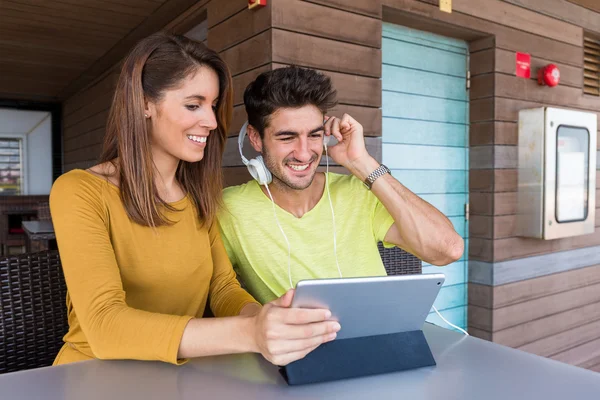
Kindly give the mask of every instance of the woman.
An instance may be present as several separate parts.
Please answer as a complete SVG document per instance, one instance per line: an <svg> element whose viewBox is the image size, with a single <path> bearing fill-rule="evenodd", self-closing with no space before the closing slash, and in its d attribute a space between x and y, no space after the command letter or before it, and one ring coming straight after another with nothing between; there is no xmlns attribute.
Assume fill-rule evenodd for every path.
<svg viewBox="0 0 600 400"><path fill-rule="evenodd" d="M50 198L52 215L68 290L69 331L64 338L65 344L55 360L55 365L93 358L155 360L180 364L185 358L230 353L259 352L274 364L283 365L302 357L322 343L334 339L340 325L327 320L331 314L326 310L299 310L289 308L293 292L262 307L240 287L224 250L215 219L222 187L221 162L232 112L231 78L226 66L216 53L187 38L158 33L139 42L124 62L109 115L103 154L99 164L87 170L75 170L61 176L54 184ZM201 319L208 297L213 312L217 318Z"/></svg>

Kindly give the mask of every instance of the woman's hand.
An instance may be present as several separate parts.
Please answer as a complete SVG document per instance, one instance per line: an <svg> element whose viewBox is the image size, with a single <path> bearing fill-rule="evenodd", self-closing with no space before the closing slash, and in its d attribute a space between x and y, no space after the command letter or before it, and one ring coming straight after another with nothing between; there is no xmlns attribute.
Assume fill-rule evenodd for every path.
<svg viewBox="0 0 600 400"><path fill-rule="evenodd" d="M335 339L340 328L339 322L327 321L331 316L331 311L323 309L310 309L290 308L293 297L294 291L290 290L280 298L264 305L258 314L252 317L254 321L254 329L253 336L256 347L256 351L261 353L271 363L282 366L302 358L322 344Z"/></svg>

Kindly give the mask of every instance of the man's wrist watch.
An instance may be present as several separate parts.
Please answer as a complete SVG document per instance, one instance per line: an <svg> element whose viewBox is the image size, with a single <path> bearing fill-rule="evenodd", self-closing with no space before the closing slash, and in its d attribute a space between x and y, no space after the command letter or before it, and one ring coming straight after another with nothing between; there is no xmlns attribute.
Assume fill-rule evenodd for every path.
<svg viewBox="0 0 600 400"><path fill-rule="evenodd" d="M382 164L370 174L367 177L364 182L364 185L370 190L375 180L384 175L388 173L391 173L390 169L386 166Z"/></svg>

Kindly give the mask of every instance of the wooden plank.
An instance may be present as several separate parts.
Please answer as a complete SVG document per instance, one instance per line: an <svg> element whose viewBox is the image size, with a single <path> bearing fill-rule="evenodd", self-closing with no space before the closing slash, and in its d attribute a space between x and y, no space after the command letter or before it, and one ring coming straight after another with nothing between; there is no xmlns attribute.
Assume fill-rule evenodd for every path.
<svg viewBox="0 0 600 400"><path fill-rule="evenodd" d="M558 361L574 365L579 365L584 363L589 360L600 356L600 338L598 338L574 348L568 350L558 354L552 356L551 358Z"/></svg>
<svg viewBox="0 0 600 400"><path fill-rule="evenodd" d="M493 337L492 333L489 332L484 330L479 329L469 326L467 330L470 335L474 337L489 341L492 341L492 337Z"/></svg>
<svg viewBox="0 0 600 400"><path fill-rule="evenodd" d="M494 190L494 170L477 170L469 169L469 190L471 193L476 192L490 192Z"/></svg>
<svg viewBox="0 0 600 400"><path fill-rule="evenodd" d="M477 52L481 51L495 48L496 45L495 36L485 36L485 37L469 42L469 49L472 55L473 55Z"/></svg>
<svg viewBox="0 0 600 400"><path fill-rule="evenodd" d="M82 147L70 152L64 152L63 158L65 163L74 163L86 161L92 161L96 162L102 150L102 146L97 144L89 146Z"/></svg>
<svg viewBox="0 0 600 400"><path fill-rule="evenodd" d="M494 120L495 106L495 98L492 97L488 98L475 100L470 102L470 114L469 112L470 123L472 124L480 122L485 122Z"/></svg>
<svg viewBox="0 0 600 400"><path fill-rule="evenodd" d="M517 204L517 197L516 193L512 192L505 192L501 193L494 193L494 215L501 215L516 214Z"/></svg>
<svg viewBox="0 0 600 400"><path fill-rule="evenodd" d="M337 92L338 103L352 105L374 107L381 107L382 103L382 81L379 79L330 71L316 70L327 75L331 78L333 85ZM287 66L288 65L277 63L272 63L273 69Z"/></svg>
<svg viewBox="0 0 600 400"><path fill-rule="evenodd" d="M17 2L3 2L3 10L9 9L19 11L28 15L42 15L57 18L63 20L72 20L86 22L93 26L100 27L114 28L118 32L125 33L137 25L143 20L144 16L140 15L125 14L104 8L99 8L91 9L80 3L76 6L59 2L54 2L50 3L37 0L20 0ZM151 13L159 4L146 6Z"/></svg>
<svg viewBox="0 0 600 400"><path fill-rule="evenodd" d="M600 301L600 284L593 284L575 290L563 292L517 304L505 307L498 308L494 310L494 331L505 329L537 319L568 310L584 306L590 303L595 303Z"/></svg>
<svg viewBox="0 0 600 400"><path fill-rule="evenodd" d="M381 0L360 1L352 0L306 0L306 1L327 6L330 7L365 15L372 16L372 17L381 18L382 12Z"/></svg>
<svg viewBox="0 0 600 400"><path fill-rule="evenodd" d="M382 28L381 20L337 9L333 9L324 5L295 0L278 0L268 4L272 4L272 27L281 29L350 43L378 48L381 48ZM343 24L330 23L333 21L344 21Z"/></svg>
<svg viewBox="0 0 600 400"><path fill-rule="evenodd" d="M494 168L494 146L471 146L469 153L469 167L472 169L487 169Z"/></svg>
<svg viewBox="0 0 600 400"><path fill-rule="evenodd" d="M469 238L469 258L472 260L491 262L493 261L493 241L491 240L480 238Z"/></svg>
<svg viewBox="0 0 600 400"><path fill-rule="evenodd" d="M386 22L418 30L430 32L438 35L455 38L475 43L482 37L481 33L463 26L452 25L447 23L433 20L429 18L419 16L411 13L405 12L401 9L383 6L383 20ZM482 45L485 43L477 43L477 45Z"/></svg>
<svg viewBox="0 0 600 400"><path fill-rule="evenodd" d="M233 76L243 73L264 65L272 61L272 30L268 30L224 51L220 55L227 64Z"/></svg>
<svg viewBox="0 0 600 400"><path fill-rule="evenodd" d="M507 50L527 52L536 57L576 66L583 66L582 49L581 44L577 46L529 33L458 12L448 13L440 11L438 5L432 5L412 0L384 0L384 5L413 14L419 17L441 22L456 26L467 26L473 30L481 32L482 36L495 35L496 46Z"/></svg>
<svg viewBox="0 0 600 400"><path fill-rule="evenodd" d="M69 4L72 6L76 6L82 10L87 10L87 12L93 12L96 10L105 10L128 15L137 16L148 16L156 9L153 7L149 7L142 1L132 0L134 1L120 2L108 2L105 0L86 0L83 4L81 0L60 0L61 3Z"/></svg>
<svg viewBox="0 0 600 400"><path fill-rule="evenodd" d="M269 29L272 25L271 14L273 2L269 2L265 9L255 10L251 10L247 9L238 13L208 30L208 47L218 52L220 52L237 44L257 34Z"/></svg>
<svg viewBox="0 0 600 400"><path fill-rule="evenodd" d="M244 92L247 86L257 78L257 76L264 72L272 70L272 64L267 64L262 66L246 72L235 76L232 80L234 92L233 102L234 106L243 104L243 98Z"/></svg>
<svg viewBox="0 0 600 400"><path fill-rule="evenodd" d="M471 123L469 131L469 144L472 146L488 145L493 144L494 140L494 123L490 121L490 122Z"/></svg>
<svg viewBox="0 0 600 400"><path fill-rule="evenodd" d="M498 239L517 236L515 235L517 224L517 215L509 215L507 216L497 216L493 218L493 238Z"/></svg>
<svg viewBox="0 0 600 400"><path fill-rule="evenodd" d="M588 267L577 269L559 273L493 287L493 303L488 307L493 308L499 308L532 300L563 292L570 291L594 284L600 283L600 265L596 265Z"/></svg>
<svg viewBox="0 0 600 400"><path fill-rule="evenodd" d="M553 105L565 107L570 107L587 110L596 110L600 109L600 97L586 96L582 96L581 88L577 88L559 85L548 91L538 85L537 82L503 74L495 74L496 96L510 98L532 102L542 103L546 105Z"/></svg>
<svg viewBox="0 0 600 400"><path fill-rule="evenodd" d="M467 308L469 325L471 327L488 332L493 332L493 315L491 309L474 305L470 303Z"/></svg>
<svg viewBox="0 0 600 400"><path fill-rule="evenodd" d="M103 79L99 80L89 87L66 99L63 104L63 117L66 121L71 114L84 107L90 102L105 95L110 92L111 93L115 90L118 78L118 72L106 75Z"/></svg>
<svg viewBox="0 0 600 400"><path fill-rule="evenodd" d="M71 138L64 140L63 145L63 152L69 152L74 151L81 147L86 147L86 146L102 144L104 140L105 131L106 131L105 127L101 127L92 131L87 132Z"/></svg>
<svg viewBox="0 0 600 400"><path fill-rule="evenodd" d="M581 89L583 86L583 74L582 67L577 67L555 62L551 60L542 59L537 57L531 57L531 78L537 86L537 70L551 63L555 63L558 67L560 71L560 86L569 86ZM495 71L514 76L516 72L516 52L500 49L495 49Z"/></svg>
<svg viewBox="0 0 600 400"><path fill-rule="evenodd" d="M503 170L494 170L494 192L507 192L511 191L516 190L518 175L516 169L507 169Z"/></svg>
<svg viewBox="0 0 600 400"><path fill-rule="evenodd" d="M484 20L535 34L544 37L550 38L576 46L581 46L583 41L583 33L581 28L573 24L561 21L544 15L538 12L532 11L515 6L499 0L480 0L475 8L470 0L454 0L453 5L453 11L460 12Z"/></svg>
<svg viewBox="0 0 600 400"><path fill-rule="evenodd" d="M494 85L495 81L493 72L489 74L482 74L475 76L471 78L471 87L469 91L469 97L471 101L483 98L487 98L493 96L495 90Z"/></svg>
<svg viewBox="0 0 600 400"><path fill-rule="evenodd" d="M105 38L111 38L116 40L127 32L127 28L94 25L80 20L66 18L64 19L54 16L37 13L19 11L5 8L3 3L2 17L3 25L9 27L18 24L26 24L30 26L39 28L43 32L44 26L53 25L59 28L74 29L80 32L91 32Z"/></svg>
<svg viewBox="0 0 600 400"><path fill-rule="evenodd" d="M517 237L495 240L493 244L494 262L515 259L573 249L600 245L600 230L593 233L585 235L558 239L551 241L542 241L537 239Z"/></svg>
<svg viewBox="0 0 600 400"><path fill-rule="evenodd" d="M494 231L494 219L490 216L486 216L474 215L470 217L469 226L469 238L477 237L482 238L492 239Z"/></svg>
<svg viewBox="0 0 600 400"><path fill-rule="evenodd" d="M550 104L534 102L502 97L494 97L494 109L495 119L499 121L510 122L518 122L518 112L521 110L531 108L536 108L549 105ZM593 109L584 109L583 111L593 112ZM596 112L597 115L600 119L600 112ZM563 107L566 105L558 105ZM584 97L591 97L589 96L581 96Z"/></svg>
<svg viewBox="0 0 600 400"><path fill-rule="evenodd" d="M211 1L208 5L207 9L208 13L207 18L209 30L214 26L220 23L226 19L234 15L243 10L247 9L248 4L247 0L229 0L227 1ZM264 10L254 10L257 11L266 11Z"/></svg>
<svg viewBox="0 0 600 400"><path fill-rule="evenodd" d="M597 13L600 13L600 6L597 2L596 0L568 0L569 2L574 3L580 6L584 7Z"/></svg>
<svg viewBox="0 0 600 400"><path fill-rule="evenodd" d="M600 302L598 302L571 309L555 314L550 315L502 330L498 330L493 333L494 342L511 347L519 347L540 339L566 331L570 330L600 318Z"/></svg>
<svg viewBox="0 0 600 400"><path fill-rule="evenodd" d="M486 308L490 309L493 308L493 291L494 287L475 283L469 281L468 288L468 304Z"/></svg>
<svg viewBox="0 0 600 400"><path fill-rule="evenodd" d="M63 136L64 140L74 137L93 130L105 127L106 122L108 115L108 110L93 115L63 130Z"/></svg>
<svg viewBox="0 0 600 400"><path fill-rule="evenodd" d="M112 66L124 57L139 40L159 30L188 9L196 4L198 0L167 0L142 22L125 36L114 46L83 73L80 77L73 81L60 93L60 97L64 100L80 90L105 71L109 70ZM202 0L207 4L209 0Z"/></svg>
<svg viewBox="0 0 600 400"><path fill-rule="evenodd" d="M314 37L296 33L273 29L273 61L285 64L293 64L321 69L379 78L381 74L381 50L332 40Z"/></svg>
<svg viewBox="0 0 600 400"><path fill-rule="evenodd" d="M505 2L514 4L545 15L579 26L589 31L594 31L600 34L600 13L594 13L582 7L563 0L504 0Z"/></svg>
<svg viewBox="0 0 600 400"><path fill-rule="evenodd" d="M470 69L472 78L476 77L477 75L486 74L494 72L495 68L495 57L496 51L493 49L488 49L480 51L471 53L470 60Z"/></svg>
<svg viewBox="0 0 600 400"><path fill-rule="evenodd" d="M493 194L489 193L483 193L471 192L469 202L471 210L471 214L476 215L492 215L493 211L493 204L494 198Z"/></svg>

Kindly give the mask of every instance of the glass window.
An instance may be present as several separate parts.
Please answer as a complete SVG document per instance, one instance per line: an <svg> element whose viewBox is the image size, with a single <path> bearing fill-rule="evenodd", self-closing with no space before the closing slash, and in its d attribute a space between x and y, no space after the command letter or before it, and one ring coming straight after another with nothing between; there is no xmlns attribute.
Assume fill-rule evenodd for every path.
<svg viewBox="0 0 600 400"><path fill-rule="evenodd" d="M557 131L556 156L556 221L561 223L585 220L588 214L588 179L589 175L588 166L590 137L588 130L584 128L560 125Z"/></svg>
<svg viewBox="0 0 600 400"><path fill-rule="evenodd" d="M22 194L22 143L21 139L14 139L2 138L0 141L0 195L18 195Z"/></svg>

